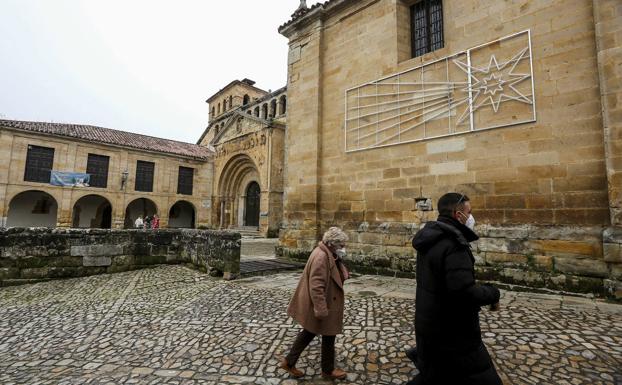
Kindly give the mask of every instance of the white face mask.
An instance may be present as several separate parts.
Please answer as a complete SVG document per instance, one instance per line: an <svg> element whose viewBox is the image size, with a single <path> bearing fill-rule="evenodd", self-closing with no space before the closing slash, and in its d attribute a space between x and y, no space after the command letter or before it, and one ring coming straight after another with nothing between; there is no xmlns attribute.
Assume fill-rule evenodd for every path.
<svg viewBox="0 0 622 385"><path fill-rule="evenodd" d="M474 230L475 222L475 220L472 214L470 214L465 223L465 224L469 229Z"/></svg>
<svg viewBox="0 0 622 385"><path fill-rule="evenodd" d="M338 258L342 258L346 256L346 248L344 247L345 248L337 249L335 252Z"/></svg>

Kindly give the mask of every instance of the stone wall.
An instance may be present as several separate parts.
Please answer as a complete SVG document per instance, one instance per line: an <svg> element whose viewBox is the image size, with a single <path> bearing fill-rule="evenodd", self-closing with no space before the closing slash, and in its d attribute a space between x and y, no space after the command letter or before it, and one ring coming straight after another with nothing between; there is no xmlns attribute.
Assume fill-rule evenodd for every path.
<svg viewBox="0 0 622 385"><path fill-rule="evenodd" d="M583 226L567 227L530 225L508 226L478 225L476 229L481 239L471 245L476 259L476 271L479 279L532 287L588 293L622 299L622 228L609 228L604 231L598 226ZM355 227L353 223L343 227L349 237L347 263L353 272L416 278L416 254L411 245L412 238L419 229L419 225L411 224L387 223L376 225L365 222ZM296 249L280 246L277 251L280 256L305 262L311 249L301 248Z"/></svg>
<svg viewBox="0 0 622 385"><path fill-rule="evenodd" d="M157 230L153 231L131 230L18 228L0 229L0 286L34 282L48 279L78 277L99 274L120 272L160 264L172 264L189 263L203 271L213 274L223 274L226 279L234 278L239 272L240 254L240 235L233 232L192 230Z"/></svg>
<svg viewBox="0 0 622 385"><path fill-rule="evenodd" d="M289 40L288 85L289 103L283 224L280 235L284 254L305 256L329 226L339 226L349 231L352 264L377 272L413 274L415 261L409 240L422 223L436 218L437 212L417 212L414 197L430 198L435 204L445 192L456 191L469 195L482 237L478 265L483 277L496 278L505 282L613 294L619 281L619 266L605 250L617 250L605 235L618 231L620 145L619 114L620 67L615 60L620 54L620 6L614 1L577 0L570 3L558 0L542 2L443 1L444 47L416 58L410 52L409 1L373 0L358 1L334 0L279 29ZM454 130L446 137L433 138L415 137L412 142L347 152L347 90L381 79L526 30L530 31L535 103L535 121L486 130ZM424 75L433 81L439 69L431 65ZM514 114L514 107L501 106L500 113ZM491 113L480 117L494 122L497 116ZM456 121L460 112L448 114ZM490 236L487 229L496 229Z"/></svg>

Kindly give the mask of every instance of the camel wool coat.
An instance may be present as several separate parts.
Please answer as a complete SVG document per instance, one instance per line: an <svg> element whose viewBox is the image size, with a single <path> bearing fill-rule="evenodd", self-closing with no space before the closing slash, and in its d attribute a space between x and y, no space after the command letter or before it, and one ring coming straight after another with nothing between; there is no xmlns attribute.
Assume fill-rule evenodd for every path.
<svg viewBox="0 0 622 385"><path fill-rule="evenodd" d="M336 263L332 253L327 246L320 242L312 252L309 258L292 299L286 312L306 330L312 333L327 336L332 336L342 333L344 309L344 296L343 283Z"/></svg>

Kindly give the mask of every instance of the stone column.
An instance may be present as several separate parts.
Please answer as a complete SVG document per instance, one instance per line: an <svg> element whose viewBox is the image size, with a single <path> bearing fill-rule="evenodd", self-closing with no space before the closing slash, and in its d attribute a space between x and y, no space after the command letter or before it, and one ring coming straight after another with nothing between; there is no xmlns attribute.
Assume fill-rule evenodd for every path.
<svg viewBox="0 0 622 385"><path fill-rule="evenodd" d="M0 132L0 158L5 161L0 162L0 227L6 226L9 206L10 202L7 200L6 195L9 182L9 171L11 168L11 163L13 156L13 144L14 136L7 132Z"/></svg>
<svg viewBox="0 0 622 385"><path fill-rule="evenodd" d="M284 230L281 236L281 242L286 249L302 249L307 250L313 248L317 239L319 230L319 206L320 202L319 179L319 165L321 154L321 135L322 69L323 51L322 47L323 33L323 23L321 18L298 30L287 32L286 36L290 39L290 45L288 63L288 128L286 134L285 177L283 226Z"/></svg>
<svg viewBox="0 0 622 385"><path fill-rule="evenodd" d="M602 109L607 174L609 189L609 204L611 216L611 225L616 226L622 226L622 43L622 6L619 0L593 0L593 5L598 67Z"/></svg>
<svg viewBox="0 0 622 385"><path fill-rule="evenodd" d="M611 273L611 280L605 280L605 284L611 296L622 298L622 43L622 3L618 0L593 0L593 6L598 68L602 110L605 154L611 226L603 232L603 248L604 260L608 263Z"/></svg>

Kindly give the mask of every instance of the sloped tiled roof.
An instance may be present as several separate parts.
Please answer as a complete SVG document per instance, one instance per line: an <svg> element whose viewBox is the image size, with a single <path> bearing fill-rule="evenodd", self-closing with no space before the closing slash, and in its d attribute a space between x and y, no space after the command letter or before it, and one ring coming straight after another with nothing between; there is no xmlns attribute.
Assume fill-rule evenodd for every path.
<svg viewBox="0 0 622 385"><path fill-rule="evenodd" d="M26 121L6 120L0 119L0 128L4 127L13 129L46 134L63 137L80 139L93 142L120 146L143 150L159 152L204 160L207 160L211 153L207 148L194 144L160 138L139 134L123 131L88 125Z"/></svg>

